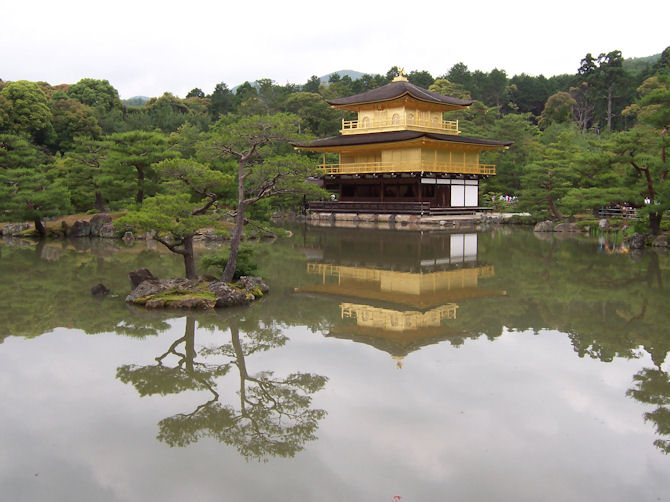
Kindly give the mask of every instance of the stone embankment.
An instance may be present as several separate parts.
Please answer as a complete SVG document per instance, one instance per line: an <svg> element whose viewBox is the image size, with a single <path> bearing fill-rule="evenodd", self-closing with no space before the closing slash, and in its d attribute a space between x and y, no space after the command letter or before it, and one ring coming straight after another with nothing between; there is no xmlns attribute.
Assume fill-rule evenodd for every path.
<svg viewBox="0 0 670 502"><path fill-rule="evenodd" d="M633 233L625 239L629 249L641 249L647 246L662 248L670 247L670 236L666 234L657 235ZM588 227L584 230L574 223L559 223L549 220L537 223L534 228L534 232L542 233L549 232L567 232L576 233L588 231ZM610 228L607 219L599 220L598 228L604 232Z"/></svg>
<svg viewBox="0 0 670 502"><path fill-rule="evenodd" d="M73 215L52 221L46 222L47 236L54 238L69 238L73 239L84 238L90 238L121 239L128 244L137 239L151 239L156 234L152 231L139 233L130 232L114 226L112 216L107 213L97 213L92 215ZM33 224L28 222L0 224L0 237L32 237L37 235ZM227 239L227 233L216 228L209 227L198 230L194 236L194 241L209 244L219 244Z"/></svg>
<svg viewBox="0 0 670 502"><path fill-rule="evenodd" d="M106 213L97 213L89 217L75 220L68 223L65 219L61 220L59 225L52 222L46 224L48 235L55 237L82 238L87 237L120 238L119 232L114 227L112 221L112 216ZM35 232L33 224L25 222L20 223L8 223L2 226L1 235L4 237L20 237L32 235Z"/></svg>

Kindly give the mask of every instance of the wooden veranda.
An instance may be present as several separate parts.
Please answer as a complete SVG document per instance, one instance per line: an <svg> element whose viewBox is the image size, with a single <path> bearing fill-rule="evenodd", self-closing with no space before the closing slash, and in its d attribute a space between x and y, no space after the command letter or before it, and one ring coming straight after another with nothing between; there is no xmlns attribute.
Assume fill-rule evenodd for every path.
<svg viewBox="0 0 670 502"><path fill-rule="evenodd" d="M334 201L332 202L310 202L308 205L308 210L314 212L343 213L368 214L409 214L426 216L449 215L472 215L481 212L488 212L493 209L489 207L431 207L431 202L379 202L357 201Z"/></svg>

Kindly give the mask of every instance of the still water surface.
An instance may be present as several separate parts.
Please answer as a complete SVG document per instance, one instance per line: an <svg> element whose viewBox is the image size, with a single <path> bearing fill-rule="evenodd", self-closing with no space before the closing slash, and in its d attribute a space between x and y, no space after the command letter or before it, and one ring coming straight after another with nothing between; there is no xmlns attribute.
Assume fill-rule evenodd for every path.
<svg viewBox="0 0 670 502"><path fill-rule="evenodd" d="M670 362L666 358L670 345L669 257L657 252L628 253L616 243L583 238L566 240L506 228L467 233L298 228L292 238L261 246L262 272L272 287L270 294L251 307L207 313L150 312L126 306L127 272L146 265L159 277L183 273L178 258L138 242L131 247L102 241L49 242L43 245L4 241L0 246L0 390L4 399L0 414L0 501L264 500L375 501L465 501L670 500ZM102 281L113 293L103 300L92 299L87 290Z"/></svg>

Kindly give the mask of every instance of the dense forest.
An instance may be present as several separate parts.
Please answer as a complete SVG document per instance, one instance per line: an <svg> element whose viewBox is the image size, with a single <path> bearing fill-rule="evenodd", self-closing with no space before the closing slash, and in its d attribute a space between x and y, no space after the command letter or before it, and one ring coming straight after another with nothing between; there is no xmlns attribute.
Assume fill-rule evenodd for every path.
<svg viewBox="0 0 670 502"><path fill-rule="evenodd" d="M44 232L43 220L63 214L109 210L130 210L135 216L128 222L171 232L176 240L224 213L263 220L279 207L297 207L306 189L308 198L323 197L323 193L300 182L316 173L316 161L307 153L296 153L287 142L338 134L342 119L350 115L330 108L323 99L357 94L389 83L399 70L395 66L384 75L365 74L357 79L335 73L326 84L315 75L303 84L278 85L268 78L242 84L233 91L222 81L208 94L196 87L183 98L167 93L152 99L122 102L116 89L108 81L85 78L76 83L57 85L26 81L0 82L0 221L34 221L38 232ZM407 76L412 83L439 93L478 100L468 111L455 113L464 135L515 141L510 151L487 154L485 161L497 164L497 174L484 185L482 205L500 195L514 196L516 210L530 211L535 216L559 219L618 203L638 208L644 230L657 233L667 225L662 213L670 208L670 188L667 180L670 113L670 46L657 56L625 60L619 50L595 56L589 53L577 64L575 74L548 77L522 74L509 77L504 70L472 71L463 63L454 64L445 74L435 77L426 71L412 70Z"/></svg>

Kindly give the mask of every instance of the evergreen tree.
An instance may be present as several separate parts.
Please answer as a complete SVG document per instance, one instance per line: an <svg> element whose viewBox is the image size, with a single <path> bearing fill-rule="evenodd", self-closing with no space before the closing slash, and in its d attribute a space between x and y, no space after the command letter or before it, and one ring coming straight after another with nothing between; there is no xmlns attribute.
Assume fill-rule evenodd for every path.
<svg viewBox="0 0 670 502"><path fill-rule="evenodd" d="M34 138L41 131L51 126L52 113L49 107L47 97L38 84L23 80L7 83L0 91L0 132L22 135L27 137Z"/></svg>
<svg viewBox="0 0 670 502"><path fill-rule="evenodd" d="M85 137L77 137L72 149L68 151L60 163L63 179L68 187L72 204L77 211L87 211L94 208L101 212L110 204L115 205L127 198L128 185L114 170L108 161L110 153L111 142L103 140L97 140Z"/></svg>
<svg viewBox="0 0 670 502"><path fill-rule="evenodd" d="M578 180L577 174L572 165L572 158L575 148L573 140L575 133L570 127L558 131L557 138L542 146L537 159L532 161L525 165L520 176L521 186L519 193L519 210L529 209L540 214L548 212L551 218L557 220L563 217L559 209L559 203L561 199L575 184Z"/></svg>
<svg viewBox="0 0 670 502"><path fill-rule="evenodd" d="M42 236L46 235L46 230L42 222L42 218L64 214L69 208L69 203L67 190L60 182L50 157L28 141L20 136L2 134L0 138L0 214L4 220L25 221L33 221L37 232Z"/></svg>
<svg viewBox="0 0 670 502"><path fill-rule="evenodd" d="M281 114L243 117L230 117L222 119L211 129L209 137L202 145L203 151L214 159L232 160L237 164L233 169L237 190L235 221L231 236L230 257L223 274L222 281L231 282L236 266L237 255L245 221L245 214L248 208L264 199L281 194L309 192L315 188L303 182L311 175L315 174L315 167L308 158L293 153L287 142L300 140L301 136L298 132L298 119L295 115L280 113Z"/></svg>
<svg viewBox="0 0 670 502"><path fill-rule="evenodd" d="M136 186L136 193L135 200L138 204L142 204L144 197L156 194L158 189L158 177L153 165L159 161L177 156L177 152L170 149L166 136L156 132L131 131L124 133L117 133L110 136L111 145L109 159L110 166L118 176L122 180L128 184L134 182Z"/></svg>
<svg viewBox="0 0 670 502"><path fill-rule="evenodd" d="M667 132L670 128L670 75L661 73L647 80L638 90L643 95L637 103L629 108L628 112L636 114L640 123L630 131L620 133L615 137L612 149L617 155L616 159L619 164L633 169L629 173L630 179L637 188L634 200L628 201L641 208L640 214L648 217L651 231L658 235L664 211L670 209L670 184L667 179L670 166L667 150L670 146L670 136Z"/></svg>

